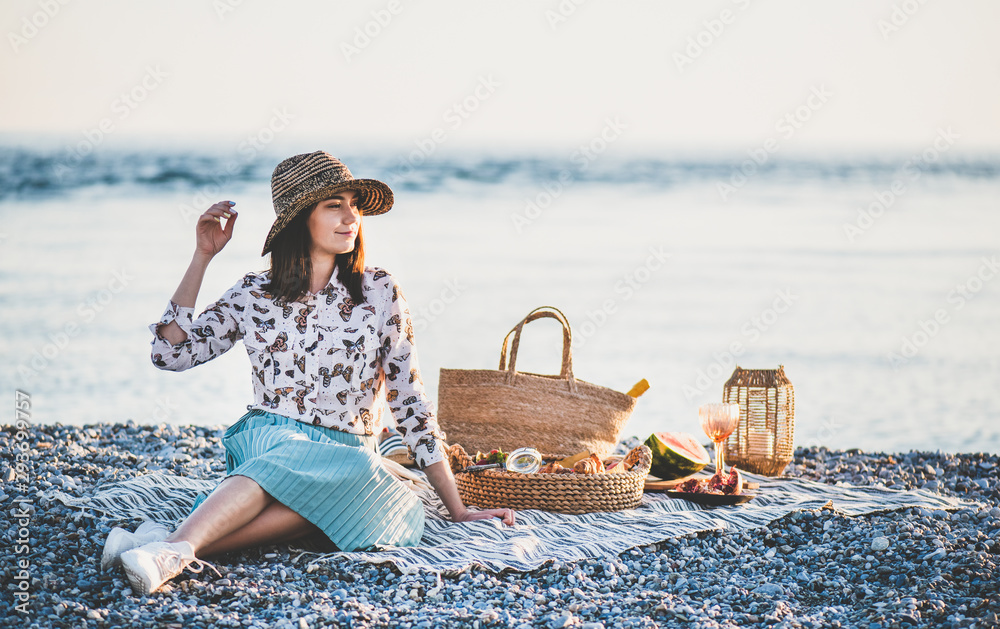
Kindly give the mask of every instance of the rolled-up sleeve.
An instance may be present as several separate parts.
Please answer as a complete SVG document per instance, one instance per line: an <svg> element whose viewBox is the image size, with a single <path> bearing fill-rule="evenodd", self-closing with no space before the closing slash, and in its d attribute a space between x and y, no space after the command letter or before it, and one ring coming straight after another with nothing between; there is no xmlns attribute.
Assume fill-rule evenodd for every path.
<svg viewBox="0 0 1000 629"><path fill-rule="evenodd" d="M182 371L211 360L231 349L235 342L244 336L241 313L237 308L245 308L245 280L241 280L228 289L221 298L206 308L197 318L193 318L194 308L181 306L170 300L160 319L148 326L154 338L151 342L151 359L156 368L173 371ZM188 338L174 346L160 334L159 327L175 321Z"/></svg>
<svg viewBox="0 0 1000 629"><path fill-rule="evenodd" d="M389 407L396 421L398 430L420 470L447 457L443 447L445 436L439 426L433 406L427 395L420 375L410 313L398 283L390 276L389 286L391 294L385 309L385 318L379 335L388 340L387 352L383 359L383 367L386 377L386 385L390 400Z"/></svg>

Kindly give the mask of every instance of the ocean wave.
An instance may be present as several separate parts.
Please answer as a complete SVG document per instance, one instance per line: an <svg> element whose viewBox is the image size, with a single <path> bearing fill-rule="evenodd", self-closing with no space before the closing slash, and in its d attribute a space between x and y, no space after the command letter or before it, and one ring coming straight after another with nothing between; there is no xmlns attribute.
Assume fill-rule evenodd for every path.
<svg viewBox="0 0 1000 629"><path fill-rule="evenodd" d="M700 182L737 185L744 176L786 183L801 181L870 181L884 184L906 172L932 176L949 176L967 179L991 179L1000 177L1000 161L986 159L925 162L911 160L871 159L864 160L782 159L772 158L760 164L749 159L666 159L656 158L626 159L602 157L590 160L577 155L566 158L471 156L460 158L416 158L402 154L393 156L373 155L342 156L355 172L380 179L400 190L439 193L464 184L538 186L557 183L634 184L658 189ZM68 150L47 152L25 148L0 146L0 199L55 195L90 187L197 190L212 186L268 182L273 168L282 156L258 154L251 157L189 152L103 151L82 155Z"/></svg>

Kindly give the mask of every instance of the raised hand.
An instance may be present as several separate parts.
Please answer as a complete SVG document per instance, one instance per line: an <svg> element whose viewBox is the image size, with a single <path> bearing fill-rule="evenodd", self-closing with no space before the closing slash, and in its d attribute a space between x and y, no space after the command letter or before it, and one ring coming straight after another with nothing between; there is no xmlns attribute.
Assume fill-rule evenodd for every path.
<svg viewBox="0 0 1000 629"><path fill-rule="evenodd" d="M237 218L237 212L231 207L236 204L231 201L220 201L211 206L199 218L196 227L196 253L209 257L213 257L222 250L232 237L234 224ZM227 219L224 229L221 222L223 218Z"/></svg>

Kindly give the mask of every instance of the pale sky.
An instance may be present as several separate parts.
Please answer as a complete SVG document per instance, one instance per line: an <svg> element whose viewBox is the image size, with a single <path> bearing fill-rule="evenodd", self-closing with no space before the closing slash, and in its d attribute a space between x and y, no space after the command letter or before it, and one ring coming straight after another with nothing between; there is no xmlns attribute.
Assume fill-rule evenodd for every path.
<svg viewBox="0 0 1000 629"><path fill-rule="evenodd" d="M611 2L607 0L518 1L398 0L355 2L232 0L162 2L55 0L7 0L0 21L0 133L54 133L72 139L99 132L111 144L156 134L181 143L215 143L230 151L248 136L306 137L371 146L433 146L441 150L475 148L568 152L618 124L618 150L746 152L772 139L785 151L916 150L932 143L938 129L950 128L961 137L958 149L979 152L1000 150L1000 4L994 0L843 0L822 3L793 0L748 0Z"/></svg>

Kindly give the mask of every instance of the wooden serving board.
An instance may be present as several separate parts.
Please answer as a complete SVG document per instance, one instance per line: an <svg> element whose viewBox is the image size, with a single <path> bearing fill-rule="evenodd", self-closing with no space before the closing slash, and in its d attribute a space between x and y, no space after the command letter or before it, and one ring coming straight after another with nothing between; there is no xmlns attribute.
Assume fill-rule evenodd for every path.
<svg viewBox="0 0 1000 629"><path fill-rule="evenodd" d="M647 477L644 486L644 492L662 492L671 491L681 484L693 478L701 479L704 478L710 478L710 475L700 473L679 479L669 480L654 480L655 477ZM744 482L744 489L749 490L759 489L759 483L751 482Z"/></svg>

